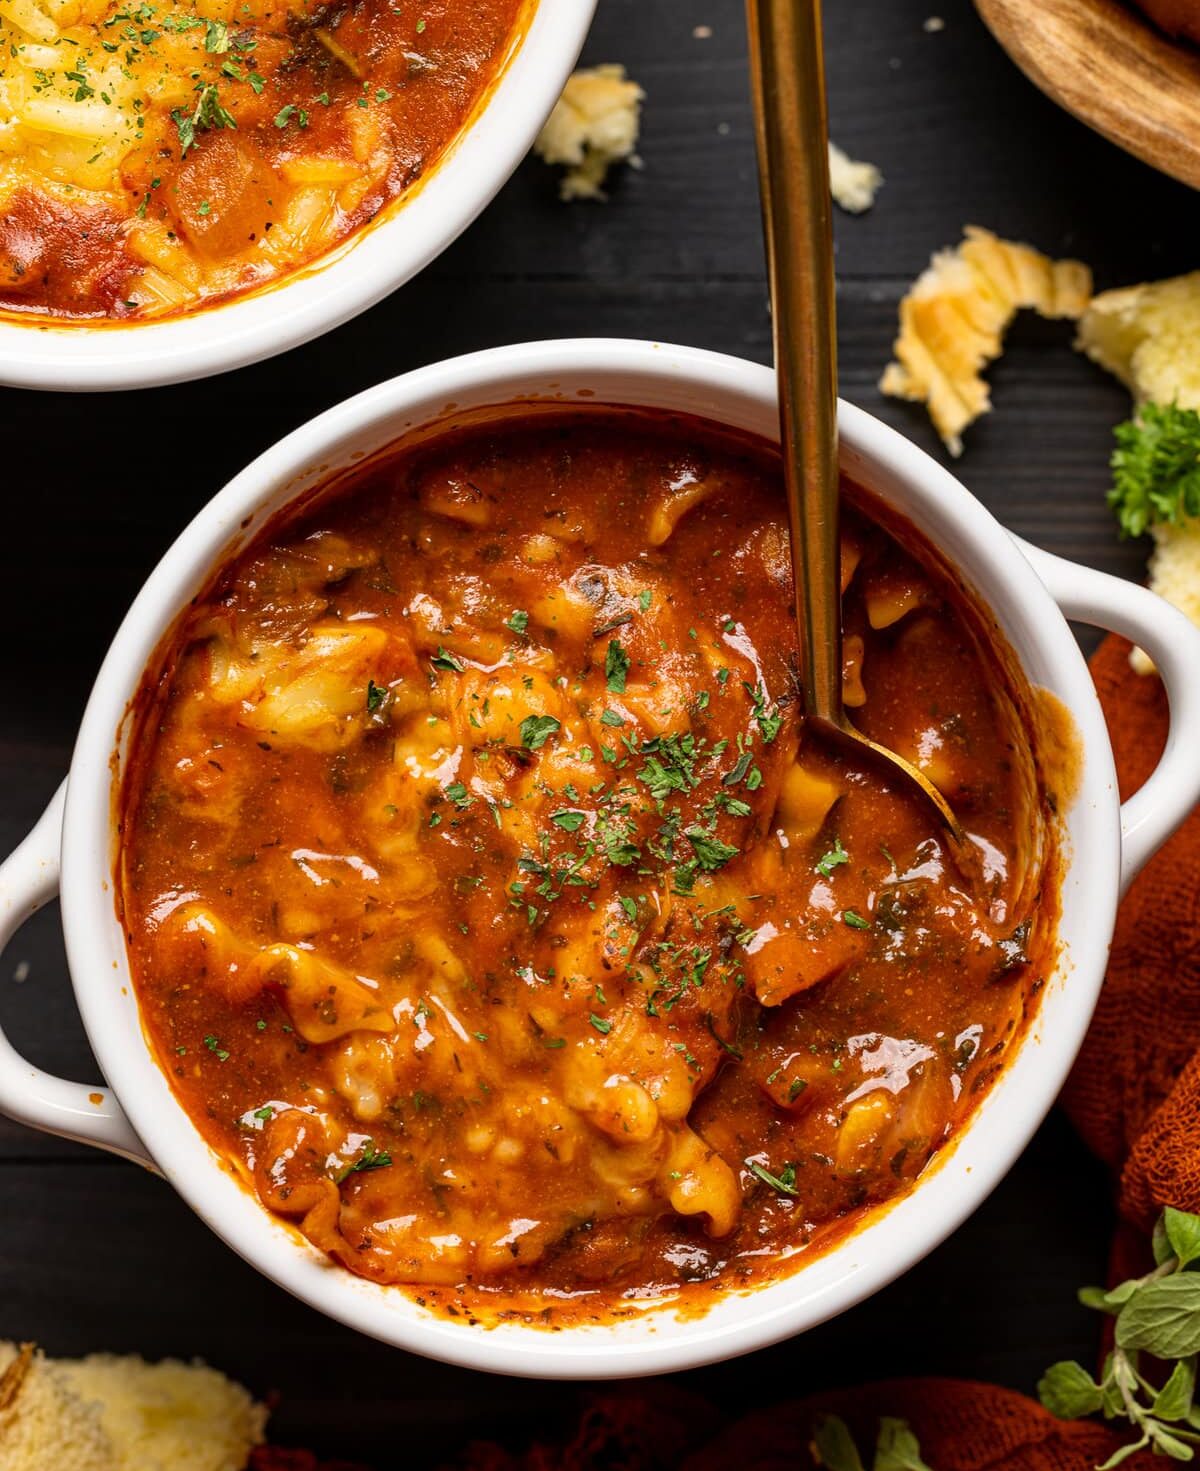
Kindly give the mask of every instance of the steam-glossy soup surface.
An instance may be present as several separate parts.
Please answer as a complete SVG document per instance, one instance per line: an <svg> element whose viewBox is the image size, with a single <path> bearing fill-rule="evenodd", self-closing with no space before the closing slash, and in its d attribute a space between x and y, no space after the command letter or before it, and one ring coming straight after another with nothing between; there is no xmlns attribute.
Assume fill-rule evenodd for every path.
<svg viewBox="0 0 1200 1471"><path fill-rule="evenodd" d="M794 691L791 580L777 458L764 447L692 422L619 411L561 412L461 428L369 463L257 539L190 608L147 678L124 794L119 890L137 990L151 1043L184 1108L262 1202L352 1272L473 1308L605 1316L631 1296L751 1282L827 1241L910 1183L976 1104L1020 1033L1054 950L1053 864L1027 737L1025 700L979 618L942 572L920 562L851 501L843 520L845 699L861 729L917 761L944 790L976 839L980 872L968 883L950 861L932 813L888 777L805 734Z"/></svg>

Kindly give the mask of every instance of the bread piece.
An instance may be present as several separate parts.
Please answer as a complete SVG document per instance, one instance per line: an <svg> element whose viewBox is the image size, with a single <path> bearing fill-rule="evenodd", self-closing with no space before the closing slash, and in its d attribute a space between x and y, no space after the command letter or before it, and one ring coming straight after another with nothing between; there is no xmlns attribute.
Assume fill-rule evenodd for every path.
<svg viewBox="0 0 1200 1471"><path fill-rule="evenodd" d="M119 1471L120 1464L114 1447L93 1407L76 1396L51 1363L31 1345L0 1344L0 1465L7 1471L105 1471Z"/></svg>
<svg viewBox="0 0 1200 1471"><path fill-rule="evenodd" d="M1200 409L1200 271L1179 277L1105 292L1095 297L1080 320L1077 344L1094 361L1121 379L1138 400Z"/></svg>
<svg viewBox="0 0 1200 1471"><path fill-rule="evenodd" d="M79 1360L51 1361L32 1348L0 1343L0 1466L5 1471L191 1471L243 1471L253 1447L262 1442L267 1413L242 1387L202 1364L169 1360L153 1365L136 1356L95 1355Z"/></svg>
<svg viewBox="0 0 1200 1471"><path fill-rule="evenodd" d="M548 164L567 166L560 187L560 197L565 201L580 199L603 201L607 198L603 188L610 166L625 159L637 165L636 150L640 127L640 106L645 94L637 84L627 79L623 65L611 64L577 70L568 80L562 95L534 144L534 150Z"/></svg>
<svg viewBox="0 0 1200 1471"><path fill-rule="evenodd" d="M991 407L988 388L981 371L1001 353L1003 334L1019 308L1033 308L1046 318L1079 318L1091 294L1091 273L1085 265L1073 260L1054 261L1027 246L1002 240L980 227L967 226L964 241L955 249L938 252L900 304L900 332L894 346L897 359L886 368L879 386L886 394L926 403L932 420L952 456L961 454L963 430Z"/></svg>
<svg viewBox="0 0 1200 1471"><path fill-rule="evenodd" d="M57 1368L76 1396L98 1406L102 1426L117 1447L119 1471L243 1471L252 1448L263 1441L267 1412L239 1385L198 1361L187 1364L173 1359L151 1364L136 1356L92 1355L82 1359L59 1361Z"/></svg>
<svg viewBox="0 0 1200 1471"><path fill-rule="evenodd" d="M1077 345L1094 361L1121 379L1140 403L1172 404L1200 411L1200 271L1178 277L1106 292L1095 297L1080 322ZM1150 528L1155 545L1149 561L1149 586L1200 625L1200 523L1193 519L1180 525L1156 524ZM1130 662L1141 673L1153 672L1153 664L1142 650L1135 650Z"/></svg>
<svg viewBox="0 0 1200 1471"><path fill-rule="evenodd" d="M835 203L848 212L856 214L864 212L872 207L878 190L884 181L881 171L872 163L853 160L831 140L828 145L830 177L830 191Z"/></svg>

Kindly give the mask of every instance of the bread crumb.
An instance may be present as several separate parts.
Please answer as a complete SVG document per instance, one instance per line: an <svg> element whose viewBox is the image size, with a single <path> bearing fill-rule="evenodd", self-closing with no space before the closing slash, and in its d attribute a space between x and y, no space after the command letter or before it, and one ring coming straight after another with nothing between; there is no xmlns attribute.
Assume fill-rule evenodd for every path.
<svg viewBox="0 0 1200 1471"><path fill-rule="evenodd" d="M831 195L836 203L849 213L858 214L870 209L874 203L877 192L884 181L881 171L872 163L853 160L831 140L828 146Z"/></svg>
<svg viewBox="0 0 1200 1471"><path fill-rule="evenodd" d="M535 142L534 151L548 164L566 166L559 190L561 200L607 200L603 185L612 164L624 161L640 167L636 152L640 128L640 105L645 95L639 85L628 79L623 65L608 64L578 70L569 78L562 95Z"/></svg>
<svg viewBox="0 0 1200 1471"><path fill-rule="evenodd" d="M80 1400L35 1346L0 1343L0 1464L8 1471L102 1471L120 1471L116 1451L92 1407Z"/></svg>
<svg viewBox="0 0 1200 1471"><path fill-rule="evenodd" d="M1097 294L1080 321L1077 346L1095 362L1114 374L1129 388L1137 403L1149 402L1200 410L1200 272ZM1149 528L1155 545L1149 560L1149 586L1200 626L1200 521L1192 517L1178 525L1159 523ZM1154 673L1154 665L1144 651L1135 648L1129 661L1140 674Z"/></svg>
<svg viewBox="0 0 1200 1471"><path fill-rule="evenodd" d="M1046 318L1079 319L1091 295L1091 273L1083 263L1071 260L1054 261L1026 245L1005 241L983 228L968 226L958 248L939 251L900 303L900 331L894 345L896 358L883 373L879 388L888 395L925 403L938 433L953 457L962 454L962 433L978 417L991 410L990 395L981 371L1001 353L1004 333L1018 310L1030 307Z"/></svg>
<svg viewBox="0 0 1200 1471"><path fill-rule="evenodd" d="M267 1412L241 1387L202 1363L185 1364L171 1359L153 1365L136 1356L93 1355L80 1360L51 1360L31 1349L0 1342L0 1462L7 1471L155 1471L243 1471L253 1447L263 1441ZM14 1377L20 1381L6 1403L2 1386Z"/></svg>

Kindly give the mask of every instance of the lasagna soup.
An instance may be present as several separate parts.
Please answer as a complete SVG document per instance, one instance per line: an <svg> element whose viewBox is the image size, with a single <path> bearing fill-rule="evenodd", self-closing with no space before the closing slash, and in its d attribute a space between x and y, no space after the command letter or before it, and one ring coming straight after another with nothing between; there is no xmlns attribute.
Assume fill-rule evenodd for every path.
<svg viewBox="0 0 1200 1471"><path fill-rule="evenodd" d="M185 311L277 279L322 256L365 224L427 172L461 131L517 42L534 0L0 0L0 311L63 319L144 318Z"/></svg>
<svg viewBox="0 0 1200 1471"><path fill-rule="evenodd" d="M146 676L122 791L118 892L145 1030L183 1108L261 1203L348 1270L480 1317L529 1312L556 1323L629 1311L631 1299L721 1290L788 1269L908 1186L974 1107L1020 1036L1054 956L1057 898L1050 802L1037 780L1030 698L995 633L929 551L849 485L842 534L846 701L864 732L916 761L953 801L979 855L969 880L955 867L931 809L882 769L806 734L795 689L792 584L777 454L697 421L610 409L561 409L458 426L366 461L264 529L190 606Z"/></svg>

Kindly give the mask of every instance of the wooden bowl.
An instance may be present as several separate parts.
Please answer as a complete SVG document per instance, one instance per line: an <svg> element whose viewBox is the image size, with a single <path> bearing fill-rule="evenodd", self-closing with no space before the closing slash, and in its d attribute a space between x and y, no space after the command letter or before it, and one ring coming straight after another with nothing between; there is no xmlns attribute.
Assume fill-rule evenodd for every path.
<svg viewBox="0 0 1200 1471"><path fill-rule="evenodd" d="M1119 0L974 0L982 19L1016 64L1043 92L1110 140L1156 168L1193 187L1200 188L1200 49L1167 38L1139 11Z"/></svg>

